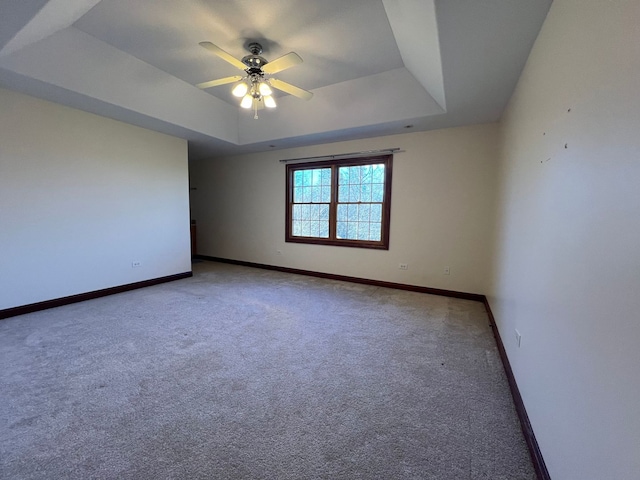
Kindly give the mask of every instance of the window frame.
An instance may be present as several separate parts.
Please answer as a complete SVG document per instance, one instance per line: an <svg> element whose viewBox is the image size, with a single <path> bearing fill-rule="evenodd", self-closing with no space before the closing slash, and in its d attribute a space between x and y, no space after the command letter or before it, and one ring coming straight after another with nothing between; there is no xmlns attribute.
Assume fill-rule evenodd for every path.
<svg viewBox="0 0 640 480"><path fill-rule="evenodd" d="M339 246L388 250L390 233L391 194L393 154L383 155L298 163L291 163L286 165L286 189L285 242L321 245ZM338 168L342 167L381 164L385 164L384 191L382 205L381 234L381 241L343 239L337 239L338 178ZM300 170L316 169L331 167L331 196L329 206L329 238L294 236L292 231L293 227L293 212L294 172ZM379 202L357 202L365 204L377 203Z"/></svg>

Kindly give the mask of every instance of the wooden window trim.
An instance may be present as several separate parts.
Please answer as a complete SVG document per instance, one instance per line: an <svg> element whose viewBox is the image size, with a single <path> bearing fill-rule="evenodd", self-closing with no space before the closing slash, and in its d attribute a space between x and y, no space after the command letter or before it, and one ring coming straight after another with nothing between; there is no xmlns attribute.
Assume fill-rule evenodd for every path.
<svg viewBox="0 0 640 480"><path fill-rule="evenodd" d="M351 247L389 250L392 172L393 155L377 156L292 164L287 164L286 171L285 242ZM338 167L366 165L377 163L385 163L385 187L382 205L381 240L377 242L373 241L338 239L337 234L338 178ZM329 238L305 237L293 236L292 227L293 197L293 172L313 168L325 168L330 166L332 170L331 197L329 212Z"/></svg>

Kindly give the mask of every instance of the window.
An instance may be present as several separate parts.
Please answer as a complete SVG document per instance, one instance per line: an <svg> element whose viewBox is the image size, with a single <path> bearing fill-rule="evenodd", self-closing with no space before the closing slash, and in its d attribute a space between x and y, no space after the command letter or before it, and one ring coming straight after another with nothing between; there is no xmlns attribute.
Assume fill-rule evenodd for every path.
<svg viewBox="0 0 640 480"><path fill-rule="evenodd" d="M390 199L391 189L392 155L352 159L334 160L310 163L291 164L287 165L286 242L293 242L384 249L389 249Z"/></svg>

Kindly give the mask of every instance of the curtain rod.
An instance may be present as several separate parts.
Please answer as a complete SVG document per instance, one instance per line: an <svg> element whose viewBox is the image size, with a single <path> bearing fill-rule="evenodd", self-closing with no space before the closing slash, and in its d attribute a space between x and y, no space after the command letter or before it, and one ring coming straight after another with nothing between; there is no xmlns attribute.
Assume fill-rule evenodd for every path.
<svg viewBox="0 0 640 480"><path fill-rule="evenodd" d="M340 154L309 157L300 158L284 159L279 160L282 163L288 163L308 161L315 162L313 161L331 160L340 158L351 157L369 156L372 155L386 153L390 153L392 154L401 151L401 149L396 147L397 148L391 148L378 150L374 150L355 152Z"/></svg>

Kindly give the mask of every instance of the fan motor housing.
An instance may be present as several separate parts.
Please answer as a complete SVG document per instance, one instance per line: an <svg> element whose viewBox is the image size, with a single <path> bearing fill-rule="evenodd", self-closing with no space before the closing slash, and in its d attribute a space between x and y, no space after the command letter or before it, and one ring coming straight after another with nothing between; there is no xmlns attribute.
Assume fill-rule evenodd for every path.
<svg viewBox="0 0 640 480"><path fill-rule="evenodd" d="M263 51L262 45L256 42L252 42L247 47L251 54L243 57L241 61L248 67L247 71L251 74L258 73L262 73L261 71L262 67L268 63L266 59L260 55Z"/></svg>

